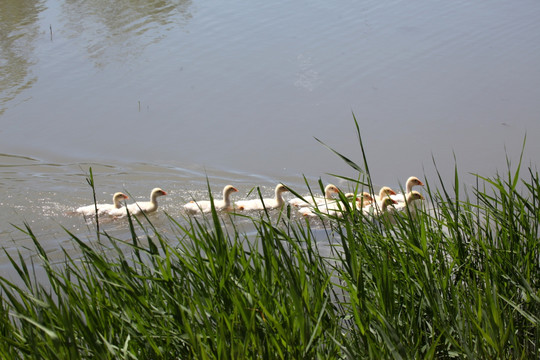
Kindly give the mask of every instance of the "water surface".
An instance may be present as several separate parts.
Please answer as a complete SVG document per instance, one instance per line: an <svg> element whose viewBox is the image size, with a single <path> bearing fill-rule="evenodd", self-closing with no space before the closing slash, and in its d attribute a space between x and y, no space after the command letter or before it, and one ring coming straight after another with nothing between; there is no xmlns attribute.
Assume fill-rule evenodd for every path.
<svg viewBox="0 0 540 360"><path fill-rule="evenodd" d="M397 187L411 174L435 182L434 157L443 177L452 183L455 158L465 182L474 183L471 172L489 176L506 169L507 157L515 167L525 134L528 138L523 161L536 167L540 146L536 138L540 132L540 3L536 1L375 1L223 2L122 0L113 2L61 0L23 1L9 0L0 2L0 193L0 243L11 250L31 245L26 236L13 228L28 222L51 252L71 243L59 225L91 239L93 227L69 211L92 202L85 175L93 167L99 201L108 201L114 191L127 191L136 199L145 199L153 187L159 186L169 192L160 207L174 216L182 217L182 203L206 194L206 177L217 194L229 182L241 189L238 198L245 197L254 186L261 186L264 193L270 196L276 183L284 182L306 192L303 174L314 187L318 179L347 187L346 183L326 174L356 176L353 170L313 138L317 138L361 164L362 160L352 114L358 121L375 184ZM120 235L126 232L125 222L106 224ZM166 229L167 220L162 211L154 216Z"/></svg>

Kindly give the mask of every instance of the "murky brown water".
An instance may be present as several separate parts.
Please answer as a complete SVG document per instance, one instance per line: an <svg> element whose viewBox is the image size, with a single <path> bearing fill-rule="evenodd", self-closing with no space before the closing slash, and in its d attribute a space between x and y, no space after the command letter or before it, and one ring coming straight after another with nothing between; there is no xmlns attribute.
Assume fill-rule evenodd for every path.
<svg viewBox="0 0 540 360"><path fill-rule="evenodd" d="M113 192L126 189L136 198L146 198L152 187L159 186L171 193L162 201L163 209L180 216L183 203L206 192L206 174L217 193L228 182L241 188L240 198L257 185L269 194L279 181L305 189L302 173L314 185L318 178L347 185L326 174L355 175L351 169L315 140L315 136L357 162L362 163L352 113L358 120L375 184L396 186L412 174L434 180L433 155L443 175L452 178L455 156L462 175L474 172L489 176L506 169L506 152L515 165L526 132L528 136L524 160L536 167L540 152L540 5L538 1L382 1L221 2L124 0L120 1L36 1L4 0L0 2L0 244L11 249L28 246L27 237L12 228L27 221L51 251L70 242L59 225L83 235L92 231L80 218L65 214L78 206L90 203L91 193L84 176L92 165L100 201L108 200ZM111 223L111 231L125 232L125 224ZM163 213L155 217L166 225Z"/></svg>

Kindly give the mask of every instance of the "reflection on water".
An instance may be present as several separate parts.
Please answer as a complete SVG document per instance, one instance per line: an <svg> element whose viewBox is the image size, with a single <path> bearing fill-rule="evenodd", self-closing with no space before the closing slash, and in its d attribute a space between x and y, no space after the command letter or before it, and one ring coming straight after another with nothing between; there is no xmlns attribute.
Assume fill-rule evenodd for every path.
<svg viewBox="0 0 540 360"><path fill-rule="evenodd" d="M140 0L106 1L95 0L89 1L66 0L61 7L62 17L67 23L56 35L57 26L52 24L39 24L41 13L57 4L47 4L45 0L38 1L28 0L1 0L0 5L0 117L7 108L7 103L17 97L21 92L35 84L39 74L32 73L32 67L38 63L38 56L34 53L37 39L50 41L63 35L76 41L74 43L85 47L89 57L97 67L103 67L112 61L127 63L131 58L140 54L150 45L160 41L168 31L181 29L192 17L190 12L191 0L148 1Z"/></svg>
<svg viewBox="0 0 540 360"><path fill-rule="evenodd" d="M30 68L35 62L33 51L33 43L39 34L37 22L39 14L44 8L43 1L27 0L2 0L0 3L0 117L6 109L6 103L14 98L20 93L31 86L36 80L36 76L32 74Z"/></svg>
<svg viewBox="0 0 540 360"><path fill-rule="evenodd" d="M142 53L146 47L159 41L171 30L179 30L192 16L190 12L191 0L171 0L167 1L159 0L150 1L144 0L130 0L108 1L94 0L88 1L66 0L63 5L62 10L66 20L65 29L69 38L79 38L79 42L85 46L90 57L97 67L102 67L113 61L128 62L130 58Z"/></svg>

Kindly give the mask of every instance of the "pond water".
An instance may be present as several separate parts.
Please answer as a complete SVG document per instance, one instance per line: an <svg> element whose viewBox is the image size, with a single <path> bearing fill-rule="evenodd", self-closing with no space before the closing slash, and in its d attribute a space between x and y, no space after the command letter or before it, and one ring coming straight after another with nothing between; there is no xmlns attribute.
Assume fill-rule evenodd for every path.
<svg viewBox="0 0 540 360"><path fill-rule="evenodd" d="M361 165L362 159L353 114L359 125L374 184L398 187L412 174L436 183L434 158L443 177L452 183L455 160L465 181L475 182L470 172L487 176L506 171L507 156L515 167L527 133L524 162L536 167L540 152L540 3L535 0L505 1L294 1L253 1L125 0L115 1L93 0L5 0L0 3L0 244L9 251L31 247L28 237L13 227L27 222L51 254L70 243L61 226L90 239L94 227L69 211L92 202L92 194L85 177L92 166L100 202L108 201L114 191L126 191L136 199L147 198L151 189L158 186L170 193L159 204L174 217L182 217L182 204L207 192L206 178L216 193L228 182L240 188L236 198L244 198L255 185L269 196L279 181L306 193L304 178L314 187L318 179L347 188L347 183L328 174L356 177L356 172L314 138L322 141ZM126 222L110 222L107 229L121 235L127 232ZM167 220L162 211L153 218L166 229ZM0 265L8 267L6 256L0 256Z"/></svg>

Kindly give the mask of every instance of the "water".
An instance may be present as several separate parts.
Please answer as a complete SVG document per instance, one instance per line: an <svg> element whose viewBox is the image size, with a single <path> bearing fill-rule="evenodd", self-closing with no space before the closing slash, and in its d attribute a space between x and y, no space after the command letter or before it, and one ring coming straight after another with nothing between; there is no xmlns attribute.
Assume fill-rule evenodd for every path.
<svg viewBox="0 0 540 360"><path fill-rule="evenodd" d="M453 181L454 156L466 182L474 182L471 172L489 176L506 169L506 155L515 167L525 134L528 138L523 161L536 167L540 146L537 139L540 128L540 4L536 1L384 1L219 2L175 1L25 1L5 0L0 3L0 208L0 243L10 251L32 247L26 236L12 226L28 222L48 252L63 257L59 247L71 246L62 226L92 241L93 226L70 212L78 206L91 204L91 191L85 180L91 166L96 180L98 201L109 201L113 192L126 191L136 199L146 199L153 187L159 186L169 193L159 205L174 217L182 217L182 204L206 193L206 177L217 195L225 184L232 183L240 189L237 198L245 197L254 186L261 186L265 195L272 195L275 184L281 181L305 193L303 174L314 187L319 178L346 188L348 184L327 174L355 176L353 169L315 140L314 136L360 164L362 160L352 114L357 117L375 184L398 187L412 174L435 182L434 157L444 178ZM113 222L103 226L116 234L126 234L126 223ZM167 229L167 218L160 211L152 219Z"/></svg>

